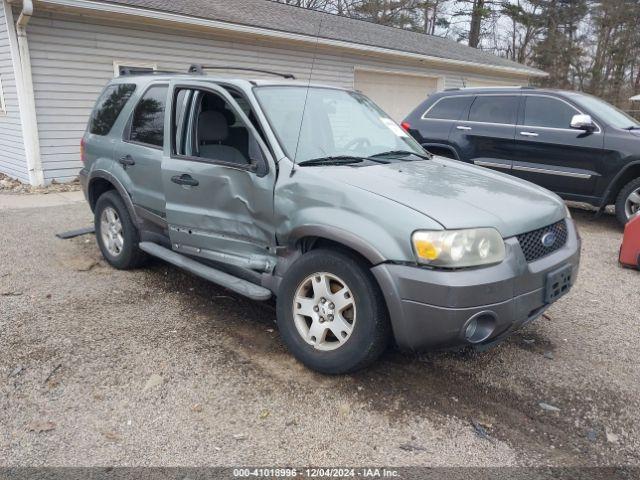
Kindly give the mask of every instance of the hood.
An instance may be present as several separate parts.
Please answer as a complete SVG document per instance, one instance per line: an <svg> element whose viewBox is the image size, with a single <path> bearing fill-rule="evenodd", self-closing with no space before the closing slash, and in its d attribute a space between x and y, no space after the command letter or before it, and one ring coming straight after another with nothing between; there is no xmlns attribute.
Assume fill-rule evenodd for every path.
<svg viewBox="0 0 640 480"><path fill-rule="evenodd" d="M528 182L483 168L435 156L432 160L396 163L356 168L350 167L322 167L323 176L334 175L336 180L384 197L422 213L441 224L445 229L456 229L482 227L494 227L506 238L540 228L558 221L566 216L564 203L555 194Z"/></svg>

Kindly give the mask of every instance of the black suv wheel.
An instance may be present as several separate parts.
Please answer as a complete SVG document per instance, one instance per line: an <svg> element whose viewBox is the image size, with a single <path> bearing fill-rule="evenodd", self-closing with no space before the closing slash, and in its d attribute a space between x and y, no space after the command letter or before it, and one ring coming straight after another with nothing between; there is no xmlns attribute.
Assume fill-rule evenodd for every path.
<svg viewBox="0 0 640 480"><path fill-rule="evenodd" d="M364 262L354 255L331 250L319 249L307 253L294 263L282 281L277 302L277 317L279 329L284 342L293 354L309 368L328 374L341 374L355 371L367 366L377 359L386 348L390 332L387 310L377 283Z"/></svg>
<svg viewBox="0 0 640 480"><path fill-rule="evenodd" d="M138 247L139 240L138 231L132 221L127 209L118 193L112 190L100 195L94 211L94 220L97 243L104 257L110 265L118 269L130 269L135 268L143 264L147 257Z"/></svg>
<svg viewBox="0 0 640 480"><path fill-rule="evenodd" d="M625 225L631 217L640 212L640 178L636 178L625 185L619 193L616 201L615 208L616 217L621 224Z"/></svg>

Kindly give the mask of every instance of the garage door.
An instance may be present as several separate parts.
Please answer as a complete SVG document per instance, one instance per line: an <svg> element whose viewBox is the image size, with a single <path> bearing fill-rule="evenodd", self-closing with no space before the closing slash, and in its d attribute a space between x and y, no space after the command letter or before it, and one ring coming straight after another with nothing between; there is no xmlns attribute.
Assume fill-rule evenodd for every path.
<svg viewBox="0 0 640 480"><path fill-rule="evenodd" d="M398 122L403 120L418 104L425 100L427 95L437 90L437 78L430 77L356 70L354 83L355 89L361 91L370 98Z"/></svg>

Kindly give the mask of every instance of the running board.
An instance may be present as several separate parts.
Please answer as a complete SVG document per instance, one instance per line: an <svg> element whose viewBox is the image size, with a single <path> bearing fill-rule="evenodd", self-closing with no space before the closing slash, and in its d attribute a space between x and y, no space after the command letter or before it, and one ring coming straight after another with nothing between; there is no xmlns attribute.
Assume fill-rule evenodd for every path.
<svg viewBox="0 0 640 480"><path fill-rule="evenodd" d="M263 287L202 264L188 257L151 242L139 242L139 248L149 254L165 261L196 275L226 288L232 291L257 301L263 301L269 299L272 295L270 291Z"/></svg>

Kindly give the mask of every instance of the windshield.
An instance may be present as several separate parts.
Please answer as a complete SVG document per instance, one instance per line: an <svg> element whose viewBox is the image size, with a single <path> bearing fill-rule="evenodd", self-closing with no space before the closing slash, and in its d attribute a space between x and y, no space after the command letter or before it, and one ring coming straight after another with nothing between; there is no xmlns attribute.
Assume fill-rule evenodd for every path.
<svg viewBox="0 0 640 480"><path fill-rule="evenodd" d="M272 127L288 157L298 163L320 158L350 156L363 158L394 151L403 151L424 156L425 152L417 142L413 139L386 114L369 99L358 93L328 88L299 86L265 86L255 88L255 94Z"/></svg>
<svg viewBox="0 0 640 480"><path fill-rule="evenodd" d="M625 129L640 127L640 123L632 117L603 100L593 96L585 94L571 94L572 99L579 105L590 111L604 122L616 128Z"/></svg>

